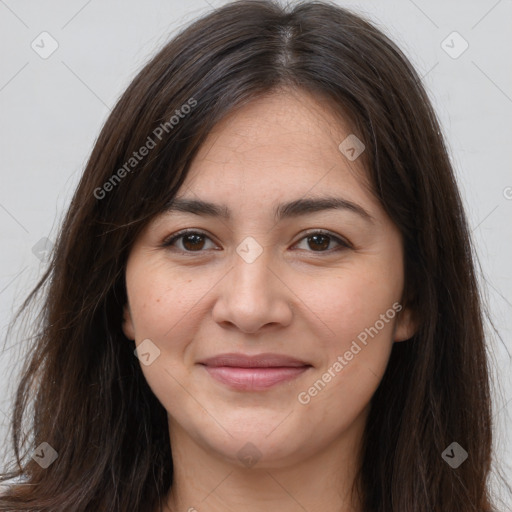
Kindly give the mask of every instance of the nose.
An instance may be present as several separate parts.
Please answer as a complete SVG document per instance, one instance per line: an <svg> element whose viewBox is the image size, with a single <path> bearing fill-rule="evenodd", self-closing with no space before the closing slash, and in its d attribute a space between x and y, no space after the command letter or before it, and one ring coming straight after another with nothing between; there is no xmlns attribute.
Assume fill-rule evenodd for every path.
<svg viewBox="0 0 512 512"><path fill-rule="evenodd" d="M291 304L293 297L293 293L276 270L270 267L269 254L265 251L254 261L249 263L235 253L233 260L233 267L217 286L218 296L212 311L214 321L223 326L233 326L245 333L255 333L262 329L283 327L290 324L293 314Z"/></svg>

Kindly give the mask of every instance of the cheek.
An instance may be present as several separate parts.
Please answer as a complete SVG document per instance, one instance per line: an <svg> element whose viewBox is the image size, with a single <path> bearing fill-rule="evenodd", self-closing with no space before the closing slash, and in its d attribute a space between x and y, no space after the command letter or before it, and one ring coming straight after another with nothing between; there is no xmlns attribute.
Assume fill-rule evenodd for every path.
<svg viewBox="0 0 512 512"><path fill-rule="evenodd" d="M401 284L400 276L393 277L388 273L388 278L384 280L381 273L375 280L371 271L365 269L365 271L347 272L342 276L336 276L321 280L302 280L298 295L305 298L303 301L314 314L311 318L317 318L318 332L327 352L333 349L340 350L363 333L360 339L364 339L364 333L373 328L376 323L380 338L391 338L396 315L393 305L400 297Z"/></svg>
<svg viewBox="0 0 512 512"><path fill-rule="evenodd" d="M174 331L190 324L190 319L194 317L195 307L211 285L208 280L192 278L183 272L178 272L164 261L156 261L151 264L142 265L135 260L132 265L127 267L126 279L129 302L137 339L148 337L163 340Z"/></svg>
<svg viewBox="0 0 512 512"><path fill-rule="evenodd" d="M325 429L333 435L348 427L367 407L385 372L393 344L393 330L397 313L401 306L394 301L399 295L399 288L392 282L373 282L370 275L367 273L331 280L327 286L319 287L314 297L310 295L316 306L315 312L318 316L317 325L324 324L329 327L328 333L314 340L323 354L322 363L313 377L299 392L296 400L310 412L303 419L313 427L320 417ZM310 282L308 290L312 290Z"/></svg>
<svg viewBox="0 0 512 512"><path fill-rule="evenodd" d="M393 344L393 332L397 314L401 307L397 302L401 291L401 277L397 270L383 274L368 266L357 271L346 272L323 282L304 282L302 293L308 292L308 299L317 320L318 332L325 333L314 340L322 355L320 365L314 379L303 388L300 403L308 403L312 410L334 425L338 425L356 417L366 407L384 375ZM340 404L339 408L332 408L332 404Z"/></svg>

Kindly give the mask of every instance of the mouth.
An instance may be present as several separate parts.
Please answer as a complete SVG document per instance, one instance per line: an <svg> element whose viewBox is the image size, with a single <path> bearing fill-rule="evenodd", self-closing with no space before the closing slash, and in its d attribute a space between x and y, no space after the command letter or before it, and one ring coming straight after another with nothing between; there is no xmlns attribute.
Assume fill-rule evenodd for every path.
<svg viewBox="0 0 512 512"><path fill-rule="evenodd" d="M277 354L261 354L252 356L241 354L222 354L198 363L203 366L210 376L217 381L222 383L233 389L245 391L262 391L296 378L313 366L312 365L294 358Z"/></svg>

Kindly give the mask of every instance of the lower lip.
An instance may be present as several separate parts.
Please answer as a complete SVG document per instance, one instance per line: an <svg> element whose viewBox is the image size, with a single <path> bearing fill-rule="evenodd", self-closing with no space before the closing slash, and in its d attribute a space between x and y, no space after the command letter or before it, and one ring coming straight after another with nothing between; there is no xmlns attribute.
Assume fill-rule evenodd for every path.
<svg viewBox="0 0 512 512"><path fill-rule="evenodd" d="M280 383L292 380L296 378L307 370L311 366L293 367L251 368L231 367L224 366L218 367L204 366L211 377L218 381L238 390L264 390L272 387Z"/></svg>

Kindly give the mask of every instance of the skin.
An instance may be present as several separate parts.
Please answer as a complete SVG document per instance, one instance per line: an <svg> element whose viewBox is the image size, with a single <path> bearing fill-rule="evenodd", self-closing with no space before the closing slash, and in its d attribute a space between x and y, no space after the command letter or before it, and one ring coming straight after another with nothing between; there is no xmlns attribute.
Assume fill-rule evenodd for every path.
<svg viewBox="0 0 512 512"><path fill-rule="evenodd" d="M350 361L306 404L298 400L299 393L307 391L348 350L359 335L401 301L404 283L402 237L366 185L361 159L350 162L337 147L352 131L335 117L329 105L305 92L282 90L252 102L223 119L210 134L194 161L178 196L209 201L227 206L233 214L230 220L177 211L156 216L134 243L126 268L128 302L124 311L123 332L138 345L148 338L161 353L150 365L140 365L148 384L167 411L175 477L167 499L166 511L236 511L360 511L359 503L349 495L358 461L361 441L371 399L385 371L393 343L411 338L415 328L410 311L405 308L386 323ZM297 378L263 391L236 391L213 379L197 361L226 352L286 354L313 365ZM348 209L313 212L275 222L272 209L281 202L324 196L339 196L360 206L373 218L372 222ZM169 247L161 246L172 234L189 227L206 234L196 246L183 237ZM250 264L235 249L250 235L264 251ZM247 455L249 441L257 450L257 463L251 467L239 453ZM333 233L330 238L307 240L318 228ZM337 243L336 238L350 242L350 248Z"/></svg>

